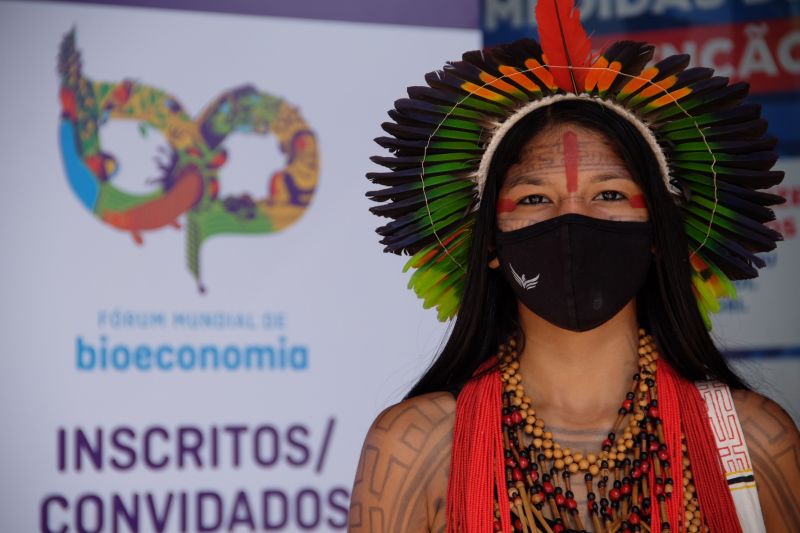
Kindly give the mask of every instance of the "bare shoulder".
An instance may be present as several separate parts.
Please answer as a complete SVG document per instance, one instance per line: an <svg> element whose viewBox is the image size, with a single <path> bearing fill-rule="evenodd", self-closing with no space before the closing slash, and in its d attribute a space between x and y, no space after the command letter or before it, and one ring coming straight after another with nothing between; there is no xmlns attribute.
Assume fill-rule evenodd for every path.
<svg viewBox="0 0 800 533"><path fill-rule="evenodd" d="M378 415L367 433L358 466L351 499L349 531L378 533L392 531L414 532L439 530L439 524L444 524L445 502L455 410L455 401L450 394L443 392L426 394L406 400L388 408Z"/></svg>
<svg viewBox="0 0 800 533"><path fill-rule="evenodd" d="M794 422L787 412L777 403L758 393L752 391L734 390L732 394L736 408L745 436L746 443L751 457L761 505L768 531L791 531L796 524L800 524L800 499L796 489L800 484L800 434Z"/></svg>

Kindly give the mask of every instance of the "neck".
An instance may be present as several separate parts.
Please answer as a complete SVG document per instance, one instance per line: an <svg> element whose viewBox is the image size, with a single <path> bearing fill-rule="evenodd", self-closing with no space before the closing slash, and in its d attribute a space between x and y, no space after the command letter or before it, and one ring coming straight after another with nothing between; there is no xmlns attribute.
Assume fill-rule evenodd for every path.
<svg viewBox="0 0 800 533"><path fill-rule="evenodd" d="M614 417L631 384L631 377L638 371L638 326L635 302L631 302L610 320L594 329L583 332L575 332L557 327L539 317L520 304L520 321L525 340L523 351L519 354L523 382L538 410L558 422L578 426L595 426Z"/></svg>

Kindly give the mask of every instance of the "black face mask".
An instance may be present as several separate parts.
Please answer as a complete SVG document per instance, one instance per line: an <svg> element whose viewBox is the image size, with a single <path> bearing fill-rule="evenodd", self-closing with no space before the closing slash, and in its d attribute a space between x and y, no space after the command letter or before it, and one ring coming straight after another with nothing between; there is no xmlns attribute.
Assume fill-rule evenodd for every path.
<svg viewBox="0 0 800 533"><path fill-rule="evenodd" d="M567 214L510 232L498 232L496 236L497 252L503 274L521 302L537 315L560 328L576 331L587 331L605 323L618 313L636 294L645 281L651 262L652 231L650 222L627 222L603 220L576 214Z"/></svg>

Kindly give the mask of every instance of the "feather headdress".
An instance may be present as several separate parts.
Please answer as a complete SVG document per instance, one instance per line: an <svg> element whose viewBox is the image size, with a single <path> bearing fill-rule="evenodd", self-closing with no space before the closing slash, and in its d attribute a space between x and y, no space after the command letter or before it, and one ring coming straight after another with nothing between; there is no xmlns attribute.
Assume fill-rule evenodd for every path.
<svg viewBox="0 0 800 533"><path fill-rule="evenodd" d="M766 136L766 124L757 105L741 103L749 91L746 83L731 84L708 68L689 68L689 56L677 54L650 65L654 47L642 42L618 41L593 57L591 45L572 0L541 0L536 10L541 42L525 39L484 50L464 53L461 61L449 62L442 70L425 75L426 86L408 88L408 98L397 100L383 128L389 135L375 140L393 155L371 159L390 171L369 173L366 177L381 188L367 194L380 204L370 211L393 220L377 229L387 252L412 255L405 268L415 270L408 284L423 299L425 307L436 307L441 321L457 314L463 288L471 236L488 169L497 146L512 126L534 110L569 98L595 101L630 121L652 149L661 169L661 178L680 208L689 245L693 289L704 318L719 309L719 297L735 297L734 280L753 278L765 263L757 254L773 249L782 235L764 225L775 218L769 206L783 202L781 197L760 191L781 182L783 172L771 170L776 160L775 140Z"/></svg>

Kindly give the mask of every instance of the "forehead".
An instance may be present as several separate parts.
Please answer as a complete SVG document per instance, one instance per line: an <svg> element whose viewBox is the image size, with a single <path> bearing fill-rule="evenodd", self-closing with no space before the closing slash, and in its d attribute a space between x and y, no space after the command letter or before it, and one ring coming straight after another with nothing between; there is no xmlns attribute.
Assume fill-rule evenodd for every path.
<svg viewBox="0 0 800 533"><path fill-rule="evenodd" d="M501 187L512 187L521 177L526 176L530 179L542 179L549 180L566 177L571 190L576 187L580 176L598 173L633 179L632 173L625 163L611 139L604 133L575 124L566 123L548 126L524 142L515 161L508 169L503 179Z"/></svg>
<svg viewBox="0 0 800 533"><path fill-rule="evenodd" d="M535 156L536 152L552 152L562 154L572 148L580 148L579 154L588 155L594 153L607 153L621 160L611 139L604 133L575 124L566 123L549 126L527 140L522 147L519 159Z"/></svg>

